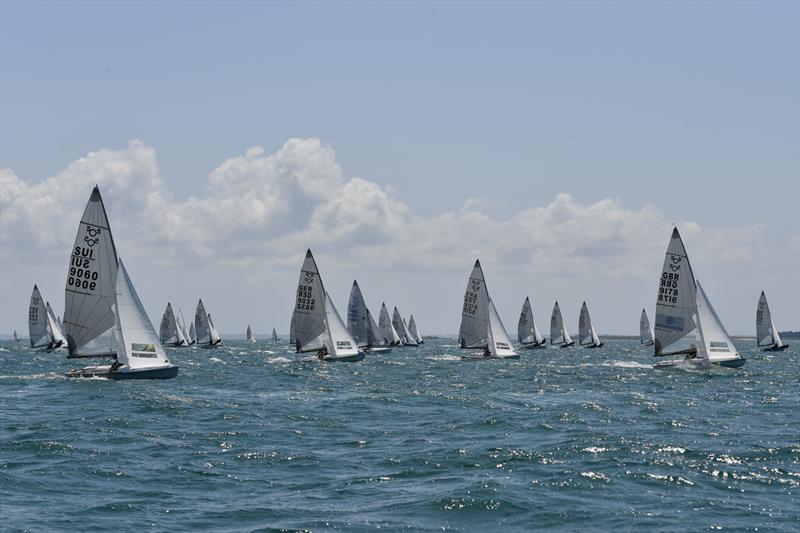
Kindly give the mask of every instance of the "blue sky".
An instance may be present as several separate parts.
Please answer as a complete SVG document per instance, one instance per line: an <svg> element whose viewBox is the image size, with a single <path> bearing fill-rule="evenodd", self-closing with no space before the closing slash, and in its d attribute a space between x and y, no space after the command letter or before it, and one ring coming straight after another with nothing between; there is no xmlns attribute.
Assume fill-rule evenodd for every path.
<svg viewBox="0 0 800 533"><path fill-rule="evenodd" d="M260 145L266 157L279 151L289 139L318 139L333 150L344 183L354 176L367 180L407 207L420 225L440 226L439 217L469 204L495 222L508 221L527 209L548 206L563 192L585 207L608 198L634 213L649 205L661 213L651 235L663 255L671 222L696 224L699 229L689 252L699 256L715 242L727 249L741 235L779 250L765 262L757 257L703 257L709 294L734 332L750 332L758 293L765 287L780 327L800 329L798 266L800 174L800 4L795 2L555 3L1 3L0 10L0 165L29 185L60 175L75 161L99 149L124 150L134 138L156 151L157 174L172 203L215 195L208 178L224 162ZM567 297L576 315L582 299L595 297L595 308L608 301L606 330L635 332L640 307L651 308L660 256L637 273L602 292L588 284L557 282L558 265L530 272L529 291L546 293L536 317L544 324L554 297ZM451 283L456 312L426 317L427 331L456 332L460 299L475 253L493 253L478 243L465 249L463 272L434 275L423 257L403 265L377 263L360 274L381 287L384 273L420 288L405 305L428 307L429 287ZM15 243L9 236L2 249L0 332L22 327L32 271L9 257ZM256 312L265 313L265 332L291 308L291 290L273 311L239 305L243 294L220 299L222 330L234 332ZM497 255L498 294L507 328L512 329L522 300L506 277L509 261ZM141 252L141 271L129 266L134 282L150 287L158 296L142 298L158 316L166 298L156 281L164 273ZM54 252L42 239L27 239L31 260L59 300L64 275L58 257L49 269L34 257ZM243 255L282 279L285 266L318 241L306 235L286 257ZM351 241L328 253L332 277L344 284L336 301L345 299L353 272L343 257ZM63 205L65 225L74 226L86 199ZM228 268L213 257L204 257L197 279ZM194 301L193 287L176 287L177 297ZM407 297L379 288L387 301ZM136 217L120 208L119 222ZM390 247L393 229L382 242Z"/></svg>

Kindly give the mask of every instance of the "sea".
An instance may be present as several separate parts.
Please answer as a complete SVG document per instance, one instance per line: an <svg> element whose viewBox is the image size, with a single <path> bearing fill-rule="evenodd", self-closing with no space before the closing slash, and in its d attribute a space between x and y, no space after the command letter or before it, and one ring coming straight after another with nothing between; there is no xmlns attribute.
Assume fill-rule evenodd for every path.
<svg viewBox="0 0 800 533"><path fill-rule="evenodd" d="M551 348L523 351L520 360L464 360L453 339L439 338L353 363L326 363L293 351L284 343L227 340L222 348L169 348L170 358L181 367L176 379L164 381L116 381L64 378L65 371L78 365L60 353L33 351L9 341L0 342L0 531L225 532L274 531L698 531L800 531L800 352L796 343L783 352L759 352L752 341L736 341L747 363L742 369L653 370L652 349L633 341L609 341L601 349Z"/></svg>

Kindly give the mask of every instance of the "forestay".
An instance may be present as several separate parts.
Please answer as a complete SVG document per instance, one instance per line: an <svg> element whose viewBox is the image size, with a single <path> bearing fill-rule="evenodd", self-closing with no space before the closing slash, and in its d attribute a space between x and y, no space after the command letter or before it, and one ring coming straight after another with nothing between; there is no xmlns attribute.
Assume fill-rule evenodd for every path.
<svg viewBox="0 0 800 533"><path fill-rule="evenodd" d="M63 323L71 357L113 355L116 349L112 332L115 322L113 309L115 298L115 287L117 272L117 254L105 209L98 187L95 186L82 216L70 258L65 294L65 306Z"/></svg>
<svg viewBox="0 0 800 533"><path fill-rule="evenodd" d="M117 360L122 366L118 370L123 371L127 369L136 370L170 366L170 362L163 348L136 292L124 266L120 260L116 290L116 344Z"/></svg>
<svg viewBox="0 0 800 533"><path fill-rule="evenodd" d="M328 337L326 329L325 290L316 263L309 248L302 266L298 283L295 308L293 313L295 342L297 352L317 351L323 348Z"/></svg>
<svg viewBox="0 0 800 533"><path fill-rule="evenodd" d="M488 344L487 334L489 323L489 296L481 266L479 260L476 261L469 278L463 301L462 314L462 319L459 332L459 347L464 348L485 348Z"/></svg>
<svg viewBox="0 0 800 533"><path fill-rule="evenodd" d="M29 310L28 323L31 348L35 348L45 346L49 343L49 335L47 327L47 312L38 287L34 285L29 304Z"/></svg>
<svg viewBox="0 0 800 533"><path fill-rule="evenodd" d="M690 334L696 327L693 318L696 306L696 293L695 280L688 256L678 230L674 228L670 239L662 269L656 306L655 327L655 343L654 356L669 355L665 350Z"/></svg>

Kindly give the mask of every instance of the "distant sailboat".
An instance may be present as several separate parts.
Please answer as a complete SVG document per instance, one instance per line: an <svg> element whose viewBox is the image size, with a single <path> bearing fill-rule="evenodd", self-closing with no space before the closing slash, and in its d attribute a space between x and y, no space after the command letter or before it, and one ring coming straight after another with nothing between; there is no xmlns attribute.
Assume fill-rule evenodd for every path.
<svg viewBox="0 0 800 533"><path fill-rule="evenodd" d="M401 339L393 324L385 304L383 302L379 315L379 319L378 326L382 337L388 346L401 345Z"/></svg>
<svg viewBox="0 0 800 533"><path fill-rule="evenodd" d="M173 312L170 301L168 303L160 323L159 334L161 345L169 345L177 347L187 346L188 343L180 326Z"/></svg>
<svg viewBox="0 0 800 533"><path fill-rule="evenodd" d="M192 345L196 344L197 340L194 323L192 320L189 325L188 331L186 336L188 344ZM184 330L185 328L185 323L182 318L181 319L182 323L184 323ZM182 317L182 311L181 312L181 317Z"/></svg>
<svg viewBox="0 0 800 533"><path fill-rule="evenodd" d="M712 363L730 367L739 367L745 363L745 359L740 356L702 288L696 281L684 246L678 230L674 227L666 253L661 275L656 306L654 356L685 355L686 360L670 360L654 365L659 368L681 365L703 368ZM665 351L669 347L677 348L670 352Z"/></svg>
<svg viewBox="0 0 800 533"><path fill-rule="evenodd" d="M397 332L401 342L403 345L412 346L418 346L416 339L411 337L406 323L399 312L396 306L393 311L392 320L392 325Z"/></svg>
<svg viewBox="0 0 800 533"><path fill-rule="evenodd" d="M252 332L250 325L248 325L246 331L246 342L251 343L255 343L257 342Z"/></svg>
<svg viewBox="0 0 800 533"><path fill-rule="evenodd" d="M479 348L484 350L484 356L504 358L518 358L518 357L489 295L480 261L476 260L469 278L463 301L462 312L462 319L459 332L459 347L468 349Z"/></svg>
<svg viewBox="0 0 800 533"><path fill-rule="evenodd" d="M185 319L181 309L176 317L176 324L178 328L181 332L185 340L187 345L191 345L195 344L196 340L194 337L194 325L192 320L187 328Z"/></svg>
<svg viewBox="0 0 800 533"><path fill-rule="evenodd" d="M47 348L51 350L59 348L67 348L67 341L64 335L57 319L48 301L46 304L46 309L48 320L48 333L51 340Z"/></svg>
<svg viewBox="0 0 800 533"><path fill-rule="evenodd" d="M351 291L348 304L347 321L347 327L359 347L371 353L386 353L391 351L386 342L378 330L367 308L358 283L354 280Z"/></svg>
<svg viewBox="0 0 800 533"><path fill-rule="evenodd" d="M70 371L66 376L75 378L100 377L117 380L122 379L165 379L174 378L178 372L178 366L171 364L147 315L124 266L120 260L115 291L115 323L116 361L110 365L92 366Z"/></svg>
<svg viewBox="0 0 800 533"><path fill-rule="evenodd" d="M48 331L47 320L48 320L46 308L37 285L34 285L30 299L29 306L29 314L28 319L29 335L31 348L47 347L50 341L50 337Z"/></svg>
<svg viewBox="0 0 800 533"><path fill-rule="evenodd" d="M298 283L294 315L297 352L316 352L319 359L329 361L358 361L364 359L364 353L359 350L356 341L348 331L324 286L312 253L308 250L302 266Z"/></svg>
<svg viewBox="0 0 800 533"><path fill-rule="evenodd" d="M197 337L196 342L204 348L210 348L221 344L221 340L213 325L212 319L205 309L201 298L197 305L194 322L195 330Z"/></svg>
<svg viewBox="0 0 800 533"><path fill-rule="evenodd" d="M115 357L117 346L114 336L115 322L114 307L116 299L115 290L117 279L118 260L110 226L99 189L95 185L81 219L70 258L65 294L65 304L63 322L69 349L69 358L92 357Z"/></svg>
<svg viewBox="0 0 800 533"><path fill-rule="evenodd" d="M278 342L279 340L279 338L275 328L273 328L272 335L272 341L274 342Z"/></svg>
<svg viewBox="0 0 800 533"><path fill-rule="evenodd" d="M14 328L13 333L13 340L17 343L19 343L21 339L19 337L16 330Z"/></svg>
<svg viewBox="0 0 800 533"><path fill-rule="evenodd" d="M785 349L788 345L783 342L776 327L772 319L770 309L764 291L762 291L758 302L756 318L757 340L757 345L767 351L780 351Z"/></svg>
<svg viewBox="0 0 800 533"><path fill-rule="evenodd" d="M645 309L643 309L640 318L640 344L645 346L654 345L654 335Z"/></svg>
<svg viewBox="0 0 800 533"><path fill-rule="evenodd" d="M541 348L545 346L545 342L535 321L529 298L526 296L520 315L518 326L518 342L525 348Z"/></svg>
<svg viewBox="0 0 800 533"><path fill-rule="evenodd" d="M588 348L598 348L603 346L603 342L599 338L590 317L590 316L585 300L582 305L579 317L579 345Z"/></svg>
<svg viewBox="0 0 800 533"><path fill-rule="evenodd" d="M550 345L560 345L561 349L575 345L564 325L563 319L558 302L556 301L551 315L550 336Z"/></svg>
<svg viewBox="0 0 800 533"><path fill-rule="evenodd" d="M411 315L408 321L408 329L411 336L415 339L418 344L423 344L424 341L421 335L418 331L415 320L413 315Z"/></svg>

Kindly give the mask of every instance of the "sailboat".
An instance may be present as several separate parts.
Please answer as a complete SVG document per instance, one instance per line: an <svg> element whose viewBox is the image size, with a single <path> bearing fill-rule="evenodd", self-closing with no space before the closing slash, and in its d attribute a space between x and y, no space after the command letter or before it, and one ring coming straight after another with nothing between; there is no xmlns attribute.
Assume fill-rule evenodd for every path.
<svg viewBox="0 0 800 533"><path fill-rule="evenodd" d="M47 321L48 326L47 328L50 339L48 347L49 350L60 348L67 348L67 341L64 335L57 319L51 307L49 302L46 303Z"/></svg>
<svg viewBox="0 0 800 533"><path fill-rule="evenodd" d="M99 189L95 185L80 221L70 258L65 293L65 303L63 323L69 351L68 358L99 357L117 357L117 344L114 337L115 321L114 307L116 299L115 290L117 279L118 260L111 230Z"/></svg>
<svg viewBox="0 0 800 533"><path fill-rule="evenodd" d="M418 331L415 320L413 315L411 315L408 321L408 329L411 336L415 339L418 344L423 344L424 341L421 335Z"/></svg>
<svg viewBox="0 0 800 533"><path fill-rule="evenodd" d="M19 343L21 340L18 335L16 330L14 328L13 333L13 340L17 343Z"/></svg>
<svg viewBox="0 0 800 533"><path fill-rule="evenodd" d="M345 326L329 294L325 291L319 271L310 249L306 253L298 282L296 302L294 311L296 343L297 352L316 352L319 359L327 361L358 361L364 359L364 353L360 351L355 340Z"/></svg>
<svg viewBox="0 0 800 533"><path fill-rule="evenodd" d="M206 311L201 298L197 306L194 322L196 335L197 335L196 342L204 348L211 348L221 344L221 339L213 326L213 322L209 314Z"/></svg>
<svg viewBox="0 0 800 533"><path fill-rule="evenodd" d="M112 365L89 366L78 370L71 370L66 376L76 378L99 377L116 380L125 379L165 379L174 378L178 372L178 366L171 363L147 315L125 268L120 259L118 266L115 294L115 325L114 329L116 360Z"/></svg>
<svg viewBox="0 0 800 533"><path fill-rule="evenodd" d="M50 337L48 331L48 320L46 308L37 285L34 285L30 299L28 322L30 342L31 348L47 347L50 341Z"/></svg>
<svg viewBox="0 0 800 533"><path fill-rule="evenodd" d="M359 347L370 353L387 353L391 351L383 337L380 333L366 306L363 296L356 280L354 280L351 290L348 304L347 321L347 328Z"/></svg>
<svg viewBox="0 0 800 533"><path fill-rule="evenodd" d="M257 342L252 332L250 325L248 325L246 331L246 342L251 343L255 343Z"/></svg>
<svg viewBox="0 0 800 533"><path fill-rule="evenodd" d="M551 315L550 336L550 345L560 345L561 349L575 345L564 325L563 319L558 302L556 301Z"/></svg>
<svg viewBox="0 0 800 533"><path fill-rule="evenodd" d="M518 324L518 341L522 346L522 348L541 348L545 347L545 338L544 340L535 321L529 298L527 296L522 307Z"/></svg>
<svg viewBox="0 0 800 533"><path fill-rule="evenodd" d="M656 364L656 368L668 367L681 365L696 368L707 368L711 363L729 367L741 367L746 361L739 354L702 288L695 279L688 256L678 230L674 227L666 253L661 275L656 306L654 356L686 355L686 360L670 360ZM674 348L669 352L665 351L669 348Z"/></svg>
<svg viewBox="0 0 800 533"><path fill-rule="evenodd" d="M764 348L764 351L780 351L785 349L788 345L783 342L776 327L772 319L770 309L764 291L762 291L758 302L756 317L757 343L758 346Z"/></svg>
<svg viewBox="0 0 800 533"><path fill-rule="evenodd" d="M275 328L273 328L272 335L272 341L274 342L278 342L279 340L279 338Z"/></svg>
<svg viewBox="0 0 800 533"><path fill-rule="evenodd" d="M168 302L160 323L159 335L160 341L163 345L169 345L177 347L187 346L188 344L181 327L174 314L170 302Z"/></svg>
<svg viewBox="0 0 800 533"><path fill-rule="evenodd" d="M385 303L382 303L381 310L379 314L379 320L378 325L382 339L383 338L387 345L393 346L401 344L401 340L399 335L393 324L386 307Z"/></svg>
<svg viewBox="0 0 800 533"><path fill-rule="evenodd" d="M406 323L399 312L397 307L394 307L392 318L392 325L400 338L401 344L409 346L417 346L418 344L415 339L411 337Z"/></svg>
<svg viewBox="0 0 800 533"><path fill-rule="evenodd" d="M640 344L645 346L654 345L654 335L645 309L643 309L640 318Z"/></svg>
<svg viewBox="0 0 800 533"><path fill-rule="evenodd" d="M195 329L194 322L190 322L188 330L186 334L187 341L190 346L196 344L197 340ZM182 310L181 313L181 320L184 330L186 330L185 323L183 319Z"/></svg>
<svg viewBox="0 0 800 533"><path fill-rule="evenodd" d="M469 278L463 301L462 314L462 319L459 332L459 347L463 349L478 348L485 350L483 355L487 357L510 358L519 358L511 342L489 295L480 261L476 260Z"/></svg>
<svg viewBox="0 0 800 533"><path fill-rule="evenodd" d="M603 346L603 342L599 338L590 317L590 316L585 300L582 305L579 317L579 345L588 348L598 348Z"/></svg>

